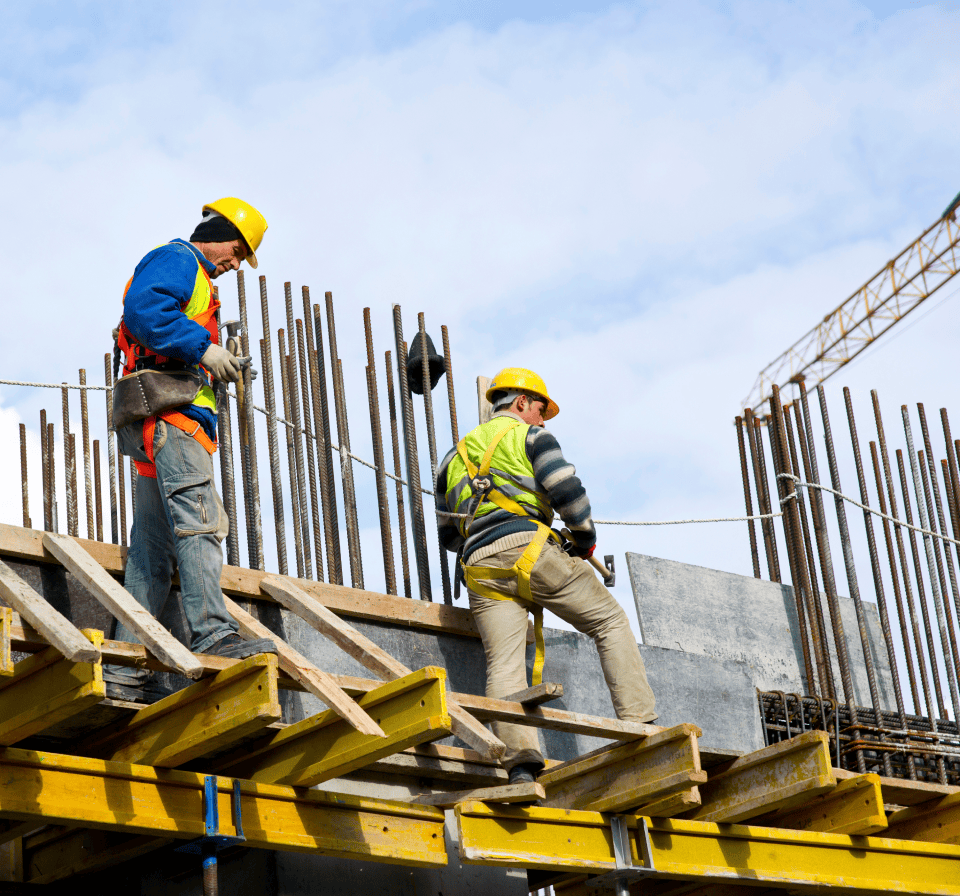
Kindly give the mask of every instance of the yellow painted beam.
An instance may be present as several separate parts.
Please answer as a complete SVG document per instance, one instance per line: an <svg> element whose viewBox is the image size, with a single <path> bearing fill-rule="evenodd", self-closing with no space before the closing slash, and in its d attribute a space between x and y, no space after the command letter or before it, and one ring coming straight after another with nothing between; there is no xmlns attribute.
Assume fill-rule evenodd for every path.
<svg viewBox="0 0 960 896"><path fill-rule="evenodd" d="M642 805L632 810L632 813L653 817L661 817L665 818L678 816L685 812L698 808L702 804L698 786L692 787Z"/></svg>
<svg viewBox="0 0 960 896"><path fill-rule="evenodd" d="M721 824L675 819L649 819L653 881L666 877L730 884L740 882L789 888L834 887L873 893L905 893L942 896L960 896L960 846L776 829L750 825ZM577 872L603 873L616 868L608 819L600 813L570 810L497 806L475 802L459 804L455 810L458 823L461 859L466 863ZM630 817L633 864L643 865L637 846L638 816Z"/></svg>
<svg viewBox="0 0 960 896"><path fill-rule="evenodd" d="M34 819L46 824L61 824L191 840L204 835L203 774L88 758L6 748L0 750L0 818ZM242 824L248 847L319 853L323 855L418 866L446 865L443 810L391 801L241 781ZM231 805L233 779L218 778L218 809L222 833L235 835Z"/></svg>
<svg viewBox="0 0 960 896"><path fill-rule="evenodd" d="M873 774L866 774L840 782L837 787L822 794L806 805L761 819L758 823L775 827L829 833L871 835L887 829L887 817L884 811L880 776Z"/></svg>
<svg viewBox="0 0 960 896"><path fill-rule="evenodd" d="M661 731L641 741L628 742L552 768L539 776L538 780L547 791L543 806L576 809L581 808L604 812L620 812L688 789L692 786L706 782L708 776L701 770L697 740L701 732L695 725L683 724Z"/></svg>
<svg viewBox="0 0 960 896"><path fill-rule="evenodd" d="M15 664L13 677L0 677L0 745L11 745L61 722L106 698L100 663L72 662L63 658L56 648L50 647ZM95 630L84 630L84 634L96 647L103 642L103 633Z"/></svg>
<svg viewBox="0 0 960 896"><path fill-rule="evenodd" d="M359 733L332 711L322 712L244 746L216 763L220 773L262 782L310 786L347 773L410 746L447 736L453 730L446 700L446 672L438 667L427 667L364 694L358 703L373 718L386 734L385 739Z"/></svg>
<svg viewBox="0 0 960 896"><path fill-rule="evenodd" d="M264 654L251 657L141 710L125 721L93 734L79 745L79 752L102 758L170 768L224 749L282 718L277 686L278 666L277 656Z"/></svg>
<svg viewBox="0 0 960 896"><path fill-rule="evenodd" d="M903 809L890 815L888 828L884 836L892 838L900 838L938 843L960 844L960 792Z"/></svg>
<svg viewBox="0 0 960 896"><path fill-rule="evenodd" d="M804 804L836 786L830 760L828 735L821 731L810 731L793 738L740 757L728 765L717 775L711 774L706 784L699 785L702 806L687 817L700 821L740 822L778 810Z"/></svg>
<svg viewBox="0 0 960 896"><path fill-rule="evenodd" d="M14 665L11 654L11 633L14 611L9 607L0 607L0 676L8 677L14 675Z"/></svg>

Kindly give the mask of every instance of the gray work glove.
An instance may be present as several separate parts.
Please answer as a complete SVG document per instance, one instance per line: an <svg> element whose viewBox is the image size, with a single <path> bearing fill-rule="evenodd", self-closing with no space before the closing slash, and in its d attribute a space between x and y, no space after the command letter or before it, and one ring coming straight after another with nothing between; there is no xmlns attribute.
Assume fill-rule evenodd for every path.
<svg viewBox="0 0 960 896"><path fill-rule="evenodd" d="M241 365L240 360L230 352L220 346L211 343L200 359L200 363L219 381L234 383L240 379Z"/></svg>

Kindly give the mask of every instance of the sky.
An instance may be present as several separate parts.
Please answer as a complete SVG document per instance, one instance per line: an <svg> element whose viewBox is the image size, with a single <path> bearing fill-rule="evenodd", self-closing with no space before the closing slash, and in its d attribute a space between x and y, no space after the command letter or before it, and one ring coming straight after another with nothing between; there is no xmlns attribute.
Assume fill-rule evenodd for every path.
<svg viewBox="0 0 960 896"><path fill-rule="evenodd" d="M960 3L954 2L527 2L441 3L426 1L232 3L5 3L0 48L0 253L4 273L0 379L75 383L81 367L99 384L124 284L146 250L173 237L188 237L204 203L231 194L257 205L269 221L257 271L245 274L257 336L256 275L266 276L273 328L283 325L283 282L334 296L354 452L372 458L365 391L362 309L370 306L383 396L382 354L392 343L391 306L400 302L408 339L422 310L434 339L449 325L461 430L476 423L475 378L517 364L540 372L563 411L549 426L587 486L596 519L628 521L733 516L744 512L734 418L757 373L936 220L958 189ZM841 386L848 385L865 426L871 388L878 389L891 427L901 402L960 409L954 350L960 306L950 285L827 384L834 416L842 414ZM637 626L623 552L633 551L748 575L751 565L745 522L656 528L599 527L599 554L616 554L619 574L615 594ZM21 523L17 424L28 429L32 519L42 521L38 468L39 410L45 407L61 432L58 392L0 385L0 522ZM356 469L366 587L383 587L375 492L369 470ZM441 456L451 442L442 385L435 394ZM235 277L219 279L228 317L237 317ZM103 436L103 392L90 396L93 437ZM418 421L424 480L430 479L422 415ZM856 488L849 459L843 459L847 490ZM79 434L79 401L73 392L72 427Z"/></svg>

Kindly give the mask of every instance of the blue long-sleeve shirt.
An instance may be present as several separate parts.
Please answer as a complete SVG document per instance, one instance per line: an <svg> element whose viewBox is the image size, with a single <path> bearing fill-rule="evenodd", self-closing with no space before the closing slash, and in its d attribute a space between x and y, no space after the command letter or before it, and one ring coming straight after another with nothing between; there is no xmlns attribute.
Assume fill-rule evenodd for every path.
<svg viewBox="0 0 960 896"><path fill-rule="evenodd" d="M138 264L124 300L123 318L128 329L138 342L160 355L180 360L189 365L197 365L212 341L206 328L188 318L181 310L193 293L197 274L197 260L211 276L217 269L194 246L180 238L150 251ZM216 440L216 416L210 409L187 405L177 409L186 416L200 423L211 440Z"/></svg>

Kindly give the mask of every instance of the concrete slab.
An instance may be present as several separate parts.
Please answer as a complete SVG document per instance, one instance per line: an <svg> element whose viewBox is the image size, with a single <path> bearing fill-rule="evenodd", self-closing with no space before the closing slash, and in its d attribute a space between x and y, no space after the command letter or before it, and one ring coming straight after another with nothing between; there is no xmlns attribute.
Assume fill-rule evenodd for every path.
<svg viewBox="0 0 960 896"><path fill-rule="evenodd" d="M810 693L803 672L803 659L793 590L790 586L634 553L626 554L644 645L745 663L757 689ZM871 706L871 702L854 602L850 598L840 597L841 616L851 667L855 698L860 705ZM876 669L881 708L895 709L894 691L876 605L863 601L871 656ZM835 681L840 689L840 675L831 631L828 636ZM825 619L829 620L825 595L821 595Z"/></svg>

